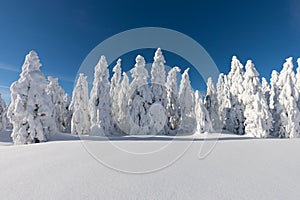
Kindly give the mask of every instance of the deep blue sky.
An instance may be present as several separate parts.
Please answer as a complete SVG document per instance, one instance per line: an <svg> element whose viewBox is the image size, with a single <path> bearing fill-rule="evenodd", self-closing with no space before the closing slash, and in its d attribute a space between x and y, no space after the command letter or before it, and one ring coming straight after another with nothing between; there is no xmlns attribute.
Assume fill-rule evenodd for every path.
<svg viewBox="0 0 300 200"><path fill-rule="evenodd" d="M5 100L9 101L9 87L12 82L18 79L21 66L24 60L24 56L32 49L37 51L43 64L42 71L47 75L52 75L60 78L60 83L69 94L72 90L74 78L81 63L86 56L94 47L107 38L122 31L139 27L152 26L169 28L183 33L193 38L203 46L214 60L221 72L228 73L232 55L237 55L241 62L245 63L247 59L252 59L261 75L269 78L272 69L280 70L285 58L289 56L295 57L300 56L300 1L296 0L258 0L233 1L229 0L169 1L156 0L146 1L115 1L111 0L101 1L66 1L62 0L36 1L29 0L23 1L12 1L0 1L0 91ZM197 79L192 84L197 88Z"/></svg>

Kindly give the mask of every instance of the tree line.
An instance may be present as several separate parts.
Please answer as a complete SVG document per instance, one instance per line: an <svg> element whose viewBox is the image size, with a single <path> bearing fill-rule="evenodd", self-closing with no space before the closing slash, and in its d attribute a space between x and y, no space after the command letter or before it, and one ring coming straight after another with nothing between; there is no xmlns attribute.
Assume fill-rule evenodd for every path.
<svg viewBox="0 0 300 200"><path fill-rule="evenodd" d="M58 83L58 79L50 76L47 80L40 70L40 60L36 52L32 51L26 56L19 79L11 85L11 102L6 109L4 101L0 101L0 128L4 128L6 123L6 115L13 127L11 135L15 144L26 144L47 141L54 132L64 132L79 135L85 134L101 136L122 135L166 135L189 134L219 131L226 130L235 134L246 134L261 138L270 136L291 138L299 136L300 130L300 102L299 98L300 84L300 59L298 59L297 73L294 72L292 57L286 60L280 73L274 70L269 84L265 78L260 79L252 61L248 60L244 67L235 55L232 59L230 72L226 74L220 73L216 86L210 77L207 81L207 90L203 97L198 90L192 90L188 68L181 74L181 69L176 66L167 71L165 66L166 62L161 49L159 47L155 53L150 73L146 68L146 61L140 54L136 58L134 67L129 71L133 81L129 81L128 73L122 72L121 63L123 62L119 58L113 68L113 74L110 80L108 65L105 56L101 56L94 70L94 78L91 90L89 95L87 76L80 73L73 91L71 100Z"/></svg>

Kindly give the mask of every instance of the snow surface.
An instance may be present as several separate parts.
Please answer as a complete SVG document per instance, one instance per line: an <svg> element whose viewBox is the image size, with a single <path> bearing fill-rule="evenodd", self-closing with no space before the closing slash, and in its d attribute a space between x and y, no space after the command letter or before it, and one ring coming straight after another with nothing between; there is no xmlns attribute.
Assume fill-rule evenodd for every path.
<svg viewBox="0 0 300 200"><path fill-rule="evenodd" d="M212 152L203 160L196 158L200 148L204 143L203 138L208 135L209 140L204 142L207 146L214 144L219 134L199 134L189 150L176 162L165 169L152 173L136 175L123 173L108 168L98 162L87 152L78 136L66 134L56 134L50 142L28 145L17 145L13 146L10 137L10 131L0 133L0 199L213 199L300 199L299 180L300 158L291 152L300 152L300 139L256 139L243 136L225 134L221 136ZM134 143L135 149L142 150L147 147L168 143L173 137L160 136L152 139L139 139L132 137L115 138L112 142L130 148ZM174 143L179 146L192 141L192 136L176 137ZM103 141L95 139L93 143L104 146L107 141ZM107 154L117 159L119 156L107 151ZM85 140L96 138L96 137L83 136Z"/></svg>

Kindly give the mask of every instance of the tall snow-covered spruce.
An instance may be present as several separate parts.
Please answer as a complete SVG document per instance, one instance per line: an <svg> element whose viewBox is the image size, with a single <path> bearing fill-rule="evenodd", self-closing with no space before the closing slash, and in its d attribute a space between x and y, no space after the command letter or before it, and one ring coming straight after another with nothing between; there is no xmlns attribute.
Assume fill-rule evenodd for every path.
<svg viewBox="0 0 300 200"><path fill-rule="evenodd" d="M242 95L242 99L244 103L245 111L244 109L245 123L245 134L252 135L259 138L266 137L269 135L272 125L272 117L269 111L267 102L262 91L262 87L261 86L258 78L259 74L255 68L251 60L248 60L246 66L246 71L244 75L244 79L243 83L244 91Z"/></svg>
<svg viewBox="0 0 300 200"><path fill-rule="evenodd" d="M151 85L152 101L152 105L150 109L151 121L152 131L151 129L152 134L165 134L166 122L167 119L166 114L166 103L167 95L165 85L166 78L165 67L165 61L164 57L160 48L158 48L155 53L154 60L151 70Z"/></svg>
<svg viewBox="0 0 300 200"><path fill-rule="evenodd" d="M292 138L300 136L300 124L299 126L300 113L297 104L299 98L299 94L295 84L295 76L293 68L292 58L287 58L283 66L283 70L281 72L279 76L278 84L281 89L280 93L278 97L278 101L282 110L280 117L281 122L280 127L278 134L279 137L285 137Z"/></svg>
<svg viewBox="0 0 300 200"><path fill-rule="evenodd" d="M218 113L220 121L221 121L221 128L225 130L226 128L227 130L227 124L231 124L229 123L230 119L231 101L231 99L230 86L228 82L227 76L222 73L219 76L217 86L217 96L219 107Z"/></svg>
<svg viewBox="0 0 300 200"><path fill-rule="evenodd" d="M90 106L91 128L91 135L107 135L111 134L112 127L111 108L110 89L109 74L108 65L105 56L101 56L99 61L96 67L95 65L93 86L90 95Z"/></svg>
<svg viewBox="0 0 300 200"><path fill-rule="evenodd" d="M136 63L134 68L130 70L133 80L130 86L130 101L129 99L130 125L131 127L130 134L151 134L150 129L151 131L150 122L151 124L151 119L149 114L149 110L152 102L151 93L148 87L148 77L149 77L147 69L145 67L145 61L143 56L139 55L136 58Z"/></svg>
<svg viewBox="0 0 300 200"><path fill-rule="evenodd" d="M119 123L119 109L120 111L119 102L119 94L121 90L121 85L120 85L122 73L121 64L121 59L118 59L116 64L113 69L114 74L113 75L111 79L110 94L111 103L111 107L112 123L111 132L120 132L118 125Z"/></svg>
<svg viewBox="0 0 300 200"><path fill-rule="evenodd" d="M237 134L241 135L245 133L244 130L244 121L245 121L243 112L244 108L243 103L241 98L244 89L242 85L244 79L244 75L243 66L237 58L236 56L233 56L231 64L231 70L229 74L228 75L228 79L230 87L231 97L230 101L231 103L231 107L226 126L226 129L231 132Z"/></svg>
<svg viewBox="0 0 300 200"><path fill-rule="evenodd" d="M181 110L181 114L180 133L188 134L192 134L196 130L195 109L195 104L194 93L192 90L191 86L188 72L189 68L184 71L184 72L181 79L179 93L178 95L179 97L180 106Z"/></svg>
<svg viewBox="0 0 300 200"><path fill-rule="evenodd" d="M219 107L218 102L217 95L211 76L207 81L207 89L204 101L204 104L209 114L211 122L212 122L212 128L219 131L221 128L222 127L219 114Z"/></svg>
<svg viewBox="0 0 300 200"><path fill-rule="evenodd" d="M119 110L118 109L118 114L115 119L117 124L118 129L122 132L128 134L130 133L130 120L129 108L130 92L130 88L129 79L126 73L124 72L123 71L123 76L117 102L118 102L118 106Z"/></svg>
<svg viewBox="0 0 300 200"><path fill-rule="evenodd" d="M165 103L166 97L165 82L166 77L165 66L166 61L165 61L164 57L160 48L158 48L155 53L154 60L151 70L151 84L152 82L151 89L153 97L153 102L161 102L163 106L167 103Z"/></svg>
<svg viewBox="0 0 300 200"><path fill-rule="evenodd" d="M180 109L180 105L178 97L177 78L177 73L181 72L180 71L180 67L174 66L168 73L167 80L166 84L167 96L166 104L167 103L166 107L167 119L167 128L166 133L169 134L176 134L180 124L181 113Z"/></svg>
<svg viewBox="0 0 300 200"><path fill-rule="evenodd" d="M271 87L270 90L270 94L269 107L273 118L272 125L271 135L277 137L283 134L283 128L281 125L281 121L280 117L282 110L283 110L281 105L278 100L279 92L279 90L277 84L279 77L279 75L277 71L275 70L273 70L271 76L270 83Z"/></svg>
<svg viewBox="0 0 300 200"><path fill-rule="evenodd" d="M40 70L41 65L37 52L31 51L26 57L23 65L19 80L13 83L10 88L11 92L11 103L8 109L7 115L13 126L13 130L11 135L14 143L17 144L27 144L47 141L56 130L53 113L53 105L49 97L46 92L47 82L44 76Z"/></svg>
<svg viewBox="0 0 300 200"><path fill-rule="evenodd" d="M88 106L88 85L87 78L84 74L80 73L76 85L73 91L72 97L72 101L70 105L70 109L73 114L71 121L71 133L76 135L80 135L87 134L90 132L90 118Z"/></svg>

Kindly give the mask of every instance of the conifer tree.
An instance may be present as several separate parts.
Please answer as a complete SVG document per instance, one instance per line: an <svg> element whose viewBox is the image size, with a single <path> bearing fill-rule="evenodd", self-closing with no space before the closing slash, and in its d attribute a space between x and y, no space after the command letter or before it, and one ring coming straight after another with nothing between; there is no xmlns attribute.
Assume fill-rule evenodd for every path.
<svg viewBox="0 0 300 200"><path fill-rule="evenodd" d="M70 109L73 114L72 116L71 123L71 133L74 134L78 135L89 134L90 130L90 118L88 106L88 85L87 78L84 74L80 73L76 85L73 91L72 97L72 101L70 105Z"/></svg>
<svg viewBox="0 0 300 200"><path fill-rule="evenodd" d="M213 82L211 76L207 81L207 89L204 101L204 104L209 114L213 129L215 130L219 130L221 129L221 125L219 113L219 106L218 102L217 95Z"/></svg>
<svg viewBox="0 0 300 200"><path fill-rule="evenodd" d="M179 67L175 66L168 73L166 85L167 95L167 103L166 107L168 120L167 118L167 133L170 134L176 134L180 124L181 113L180 109L180 105L178 97L177 78L177 73L181 72L180 71Z"/></svg>
<svg viewBox="0 0 300 200"><path fill-rule="evenodd" d="M191 86L188 72L189 68L184 71L184 72L181 79L179 92L178 97L179 95L179 99L181 111L181 118L180 129L181 133L188 134L192 134L196 129L195 110L195 104L194 93L192 90Z"/></svg>
<svg viewBox="0 0 300 200"><path fill-rule="evenodd" d="M151 119L149 114L149 110L152 102L152 97L151 92L148 87L148 77L149 77L147 69L145 67L145 61L142 56L138 55L136 58L136 63L134 68L130 70L133 80L130 86L130 101L129 108L130 116L132 121L131 127L130 134L150 134L150 129L151 129L150 125Z"/></svg>
<svg viewBox="0 0 300 200"><path fill-rule="evenodd" d="M40 70L41 65L40 60L36 52L30 51L26 57L22 69L19 80L13 83L10 88L11 90L11 103L8 109L7 115L13 126L12 137L14 144L27 144L47 141L56 130L53 113L53 105L50 98L46 93L47 84L46 79Z"/></svg>
<svg viewBox="0 0 300 200"><path fill-rule="evenodd" d="M213 131L212 123L210 119L209 113L203 104L201 95L199 91L197 90L195 93L195 109L196 127L196 132L200 133L209 132Z"/></svg>

